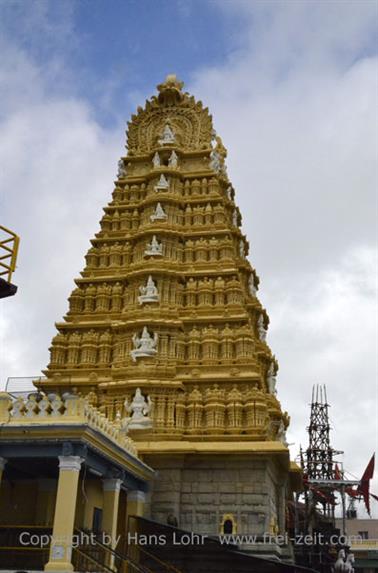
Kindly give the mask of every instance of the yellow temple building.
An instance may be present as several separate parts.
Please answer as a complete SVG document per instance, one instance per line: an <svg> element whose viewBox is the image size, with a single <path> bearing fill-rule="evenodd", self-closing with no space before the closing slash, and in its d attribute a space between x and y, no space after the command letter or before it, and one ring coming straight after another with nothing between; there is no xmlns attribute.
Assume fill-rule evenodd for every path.
<svg viewBox="0 0 378 573"><path fill-rule="evenodd" d="M230 533L273 536L263 544L243 543L243 550L289 559L289 548L274 541L274 536L285 533L285 505L298 481L298 472L290 460L285 434L290 418L282 410L276 394L277 362L267 343L268 315L258 299L259 278L248 259L249 243L241 231L241 217L226 167L227 150L214 130L210 111L185 91L175 75L169 75L153 97L133 115L127 129L127 154L120 159L113 193L85 258L86 264L70 296L68 311L52 341L50 362L41 379L35 381L36 392L25 398L0 394L0 459L2 471L0 525L18 527L25 523L52 528L52 536L70 536L75 528L125 534L127 515L143 516L153 522L208 536ZM72 542L50 545L45 565L46 571L82 570L72 560ZM13 512L14 487L25 507ZM108 557L107 566L114 570L114 557ZM24 470L27 464L34 479Z"/></svg>

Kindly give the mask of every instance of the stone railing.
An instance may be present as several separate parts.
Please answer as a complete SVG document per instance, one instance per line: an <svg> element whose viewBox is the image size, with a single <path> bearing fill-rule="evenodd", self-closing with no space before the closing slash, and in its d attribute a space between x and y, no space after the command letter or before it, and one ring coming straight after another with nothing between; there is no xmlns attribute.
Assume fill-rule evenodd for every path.
<svg viewBox="0 0 378 573"><path fill-rule="evenodd" d="M21 397L14 399L6 392L0 392L0 426L28 425L32 426L55 425L81 425L85 424L92 429L97 431L133 455L137 455L137 450L133 441L127 434L126 429L120 420L111 421L95 407L89 404L87 400L80 396L66 393L61 396L57 394L46 394L31 393L27 398Z"/></svg>

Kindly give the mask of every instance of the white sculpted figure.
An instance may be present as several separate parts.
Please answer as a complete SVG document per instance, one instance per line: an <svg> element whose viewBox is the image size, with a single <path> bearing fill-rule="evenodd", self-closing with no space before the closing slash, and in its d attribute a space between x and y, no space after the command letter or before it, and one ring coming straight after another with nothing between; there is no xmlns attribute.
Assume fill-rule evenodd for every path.
<svg viewBox="0 0 378 573"><path fill-rule="evenodd" d="M284 423L281 419L277 432L277 440L281 442L286 446L288 445L286 437L286 432Z"/></svg>
<svg viewBox="0 0 378 573"><path fill-rule="evenodd" d="M139 337L134 333L133 339L134 349L130 353L133 360L135 362L137 358L144 357L148 357L156 355L157 351L158 334L155 332L154 336L150 335L146 327L144 327L141 336Z"/></svg>
<svg viewBox="0 0 378 573"><path fill-rule="evenodd" d="M232 189L231 185L229 186L228 187L226 191L227 195L227 196L229 200L232 200Z"/></svg>
<svg viewBox="0 0 378 573"><path fill-rule="evenodd" d="M172 150L172 152L169 158L168 162L168 166L174 168L176 168L178 165L178 157L174 150Z"/></svg>
<svg viewBox="0 0 378 573"><path fill-rule="evenodd" d="M353 566L355 562L354 554L352 553L348 553L348 555L347 555L344 567L344 572L347 573L354 573L354 571L355 571Z"/></svg>
<svg viewBox="0 0 378 573"><path fill-rule="evenodd" d="M151 275L149 275L146 286L139 287L140 295L138 298L138 301L141 305L148 302L159 302L159 295L158 290L154 281L153 280Z"/></svg>
<svg viewBox="0 0 378 573"><path fill-rule="evenodd" d="M251 296L255 297L257 292L257 289L255 283L255 279L253 274L251 274L249 278L248 287L249 285L249 291L251 295Z"/></svg>
<svg viewBox="0 0 378 573"><path fill-rule="evenodd" d="M152 160L153 166L155 168L160 167L161 165L160 157L158 153L159 152L155 152L155 153Z"/></svg>
<svg viewBox="0 0 378 573"><path fill-rule="evenodd" d="M244 259L245 257L245 245L243 240L240 240L239 245L239 253L240 257Z"/></svg>
<svg viewBox="0 0 378 573"><path fill-rule="evenodd" d="M157 142L161 145L171 144L175 142L175 137L173 132L171 128L168 124L166 124L163 131L162 136Z"/></svg>
<svg viewBox="0 0 378 573"><path fill-rule="evenodd" d="M145 255L152 256L162 256L162 243L159 243L156 237L156 235L153 235L151 242L147 245L147 249L145 251Z"/></svg>
<svg viewBox="0 0 378 573"><path fill-rule="evenodd" d="M166 220L168 216L167 215L161 205L160 203L161 202L157 203L154 213L150 216L150 220L153 222L156 220Z"/></svg>
<svg viewBox="0 0 378 573"><path fill-rule="evenodd" d="M273 362L271 362L267 375L267 380L269 391L272 394L276 394L276 376Z"/></svg>
<svg viewBox="0 0 378 573"><path fill-rule="evenodd" d="M257 324L258 333L260 341L265 342L267 334L267 331L264 324L264 318L263 314L260 314Z"/></svg>
<svg viewBox="0 0 378 573"><path fill-rule="evenodd" d="M338 553L338 557L335 563L334 568L335 573L343 573L345 570L345 551L344 549L340 549Z"/></svg>
<svg viewBox="0 0 378 573"><path fill-rule="evenodd" d="M117 176L118 178L122 178L126 176L127 174L126 168L123 160L121 158L118 162L118 171Z"/></svg>
<svg viewBox="0 0 378 573"><path fill-rule="evenodd" d="M217 172L220 172L222 168L220 155L219 155L217 151L213 150L212 150L210 154L210 162L209 164L210 168Z"/></svg>
<svg viewBox="0 0 378 573"><path fill-rule="evenodd" d="M237 227L238 227L238 213L236 209L233 212L233 216L232 221L234 226Z"/></svg>
<svg viewBox="0 0 378 573"><path fill-rule="evenodd" d="M130 405L127 399L125 401L124 406L127 413L132 415L125 419L125 425L129 431L129 429L144 429L152 427L152 422L149 416L152 409L152 401L148 395L146 400L141 392L140 388L137 388L133 399Z"/></svg>
<svg viewBox="0 0 378 573"><path fill-rule="evenodd" d="M164 174L161 174L158 182L155 186L154 188L156 192L161 191L168 191L169 189L169 183Z"/></svg>

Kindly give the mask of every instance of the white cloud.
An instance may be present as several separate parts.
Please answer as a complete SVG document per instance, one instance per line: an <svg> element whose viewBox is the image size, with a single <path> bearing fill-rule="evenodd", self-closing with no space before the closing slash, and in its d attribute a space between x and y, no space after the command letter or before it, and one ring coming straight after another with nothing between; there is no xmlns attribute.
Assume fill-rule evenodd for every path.
<svg viewBox="0 0 378 573"><path fill-rule="evenodd" d="M376 8L369 2L243 2L219 3L229 17L242 16L249 22L243 49L233 54L222 67L199 70L190 89L203 100L213 113L215 125L229 151L228 165L243 217L243 228L251 244L251 260L261 278L260 296L271 317L270 345L280 364L278 393L292 418L288 441L296 442L292 452L297 452L299 444L307 445L306 427L308 423L312 384L319 383L327 385L334 429L332 439L335 448L345 450L345 467L359 476L377 445L377 383L376 356L377 339L376 254L377 122L377 58L370 55Z"/></svg>
<svg viewBox="0 0 378 573"><path fill-rule="evenodd" d="M10 376L23 376L38 375L48 362L48 348L54 332L54 320L60 320L67 309L67 298L73 287L73 279L78 276L84 262L84 255L89 246L89 239L97 230L96 222L101 218L102 207L111 197L112 179L115 175L117 160L123 149L123 127L119 126L113 131L101 129L92 116L90 107L87 103L71 97L51 97L42 72L23 52L14 49L7 52L10 59L3 58L0 67L0 76L7 80L6 91L13 96L3 100L6 110L0 124L0 162L3 166L1 177L2 223L19 234L21 238L18 267L13 279L19 289L16 296L3 301L1 315L2 329L0 386ZM26 93L19 89L22 78L33 79L32 85L27 83ZM10 73L14 61L17 68Z"/></svg>

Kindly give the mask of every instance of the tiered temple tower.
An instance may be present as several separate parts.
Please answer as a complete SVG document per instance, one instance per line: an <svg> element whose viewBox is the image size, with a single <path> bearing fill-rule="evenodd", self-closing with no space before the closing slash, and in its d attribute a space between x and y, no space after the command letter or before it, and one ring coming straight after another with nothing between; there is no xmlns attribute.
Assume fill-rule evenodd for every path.
<svg viewBox="0 0 378 573"><path fill-rule="evenodd" d="M268 315L257 298L258 276L248 260L249 244L240 229L241 217L225 167L226 150L213 128L208 109L182 90L183 84L170 75L151 99L132 116L127 135L127 155L121 159L112 200L105 208L100 227L86 256L86 265L69 299L69 309L52 342L50 363L45 373L48 379L39 386L84 394L111 419L124 419L138 387L152 404L147 427L130 430L144 459L160 473L151 493L150 516L165 522L169 514L175 515L181 527L215 535L223 527L249 533L277 532L284 530L284 508L288 485L289 457L284 433L289 421L277 400L275 385L278 365L267 344Z"/></svg>

